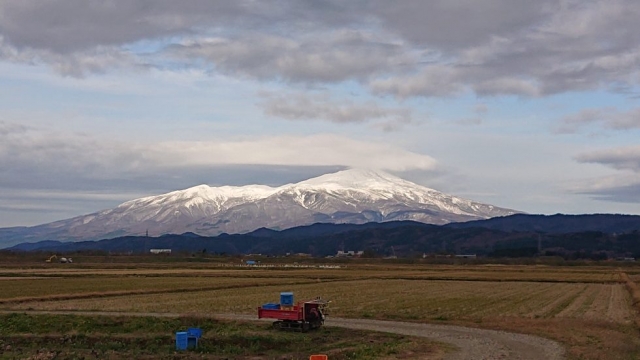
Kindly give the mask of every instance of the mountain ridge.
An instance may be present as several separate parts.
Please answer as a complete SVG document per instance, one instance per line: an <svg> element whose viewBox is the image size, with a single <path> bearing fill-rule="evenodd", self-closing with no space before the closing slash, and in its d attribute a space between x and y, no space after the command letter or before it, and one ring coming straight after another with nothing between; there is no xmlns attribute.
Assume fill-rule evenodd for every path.
<svg viewBox="0 0 640 360"><path fill-rule="evenodd" d="M316 256L334 255L338 250L365 250L378 256L397 254L404 257L415 257L424 254L475 254L479 256L506 257L560 256L566 259L589 259L600 260L621 257L640 257L640 215L611 215L593 214L576 216L558 214L550 216L528 215L513 215L500 221L515 220L514 227L508 228L509 221L502 230L485 227L486 221L469 222L467 227L456 228L450 225L436 225L407 221L393 221L382 223L350 224L315 224L278 231L262 228L246 234L224 234L213 237L205 237L190 233L179 235L169 234L157 237L131 236L105 240L61 243L49 241L20 244L7 250L14 251L43 251L59 253L103 251L111 253L148 253L151 248L168 248L175 252L208 253L283 255L287 253L306 253ZM537 231L517 231L527 223L537 226ZM567 227L557 227L562 220L567 220ZM571 231L575 228L588 230Z"/></svg>
<svg viewBox="0 0 640 360"><path fill-rule="evenodd" d="M75 241L104 239L130 235L141 235L148 232L154 236L170 233L182 233L191 232L205 236L213 236L223 233L235 234L249 232L262 227L278 230L316 223L361 223L410 220L439 225L454 222L484 219L518 213L517 211L481 203L447 194L416 184L384 172L364 169L349 169L290 184L274 187L263 185L229 186L213 187L206 185L200 185L159 195L130 200L114 208L51 223L14 230L11 237L4 237L0 228L0 248L23 242L45 240Z"/></svg>

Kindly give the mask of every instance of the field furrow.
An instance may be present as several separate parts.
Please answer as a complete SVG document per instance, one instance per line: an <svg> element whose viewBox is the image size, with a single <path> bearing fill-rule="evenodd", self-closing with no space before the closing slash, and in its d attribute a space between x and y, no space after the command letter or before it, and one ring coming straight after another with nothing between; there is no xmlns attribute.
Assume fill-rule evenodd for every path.
<svg viewBox="0 0 640 360"><path fill-rule="evenodd" d="M625 323L630 320L629 305L622 285L504 282L397 280L312 281L297 283L289 279L272 284L263 279L258 283L243 279L228 280L239 281L244 285L231 288L223 287L201 291L140 294L40 302L36 301L10 305L16 309L72 310L200 313L255 313L256 307L263 303L277 301L280 291L293 291L298 300L310 299L319 296L331 300L331 310L334 315L345 317L384 318L420 320L467 319L482 319L500 317L568 317Z"/></svg>
<svg viewBox="0 0 640 360"><path fill-rule="evenodd" d="M610 291L607 303L601 307L606 314L606 318L611 322L620 323L631 322L634 315L631 305L631 299L627 290L622 286L610 286ZM625 303L628 306L624 306Z"/></svg>

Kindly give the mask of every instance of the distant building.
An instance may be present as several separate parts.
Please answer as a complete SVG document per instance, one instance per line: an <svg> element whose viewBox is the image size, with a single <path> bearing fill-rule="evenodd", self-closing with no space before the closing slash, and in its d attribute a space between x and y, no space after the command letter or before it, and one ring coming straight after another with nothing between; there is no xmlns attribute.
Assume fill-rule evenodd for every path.
<svg viewBox="0 0 640 360"><path fill-rule="evenodd" d="M172 250L170 249L150 249L150 253L155 254L171 254Z"/></svg>
<svg viewBox="0 0 640 360"><path fill-rule="evenodd" d="M476 254L458 254L460 255L455 255L456 258L464 258L475 259L477 257Z"/></svg>
<svg viewBox="0 0 640 360"><path fill-rule="evenodd" d="M343 251L339 250L336 255L336 257L361 257L364 253L364 251Z"/></svg>

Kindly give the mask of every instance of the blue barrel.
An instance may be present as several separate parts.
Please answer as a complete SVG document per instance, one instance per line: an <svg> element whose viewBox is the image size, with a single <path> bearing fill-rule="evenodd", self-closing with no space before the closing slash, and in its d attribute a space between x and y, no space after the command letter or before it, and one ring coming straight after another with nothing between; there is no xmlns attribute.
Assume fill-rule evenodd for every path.
<svg viewBox="0 0 640 360"><path fill-rule="evenodd" d="M188 346L188 333L186 332L176 332L176 350L187 350Z"/></svg>
<svg viewBox="0 0 640 360"><path fill-rule="evenodd" d="M293 306L294 302L294 299L293 292L281 292L280 297L280 305L283 306Z"/></svg>

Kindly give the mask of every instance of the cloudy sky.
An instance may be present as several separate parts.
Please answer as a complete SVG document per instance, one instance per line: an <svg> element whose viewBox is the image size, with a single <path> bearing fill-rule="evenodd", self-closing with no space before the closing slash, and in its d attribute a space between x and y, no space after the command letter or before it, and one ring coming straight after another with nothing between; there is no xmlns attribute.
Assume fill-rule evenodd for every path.
<svg viewBox="0 0 640 360"><path fill-rule="evenodd" d="M199 185L285 184L348 167L378 168L441 191L531 213L640 213L640 2L633 0L457 0L373 1L47 0L0 0L0 226L34 225L109 208L129 199Z"/></svg>

